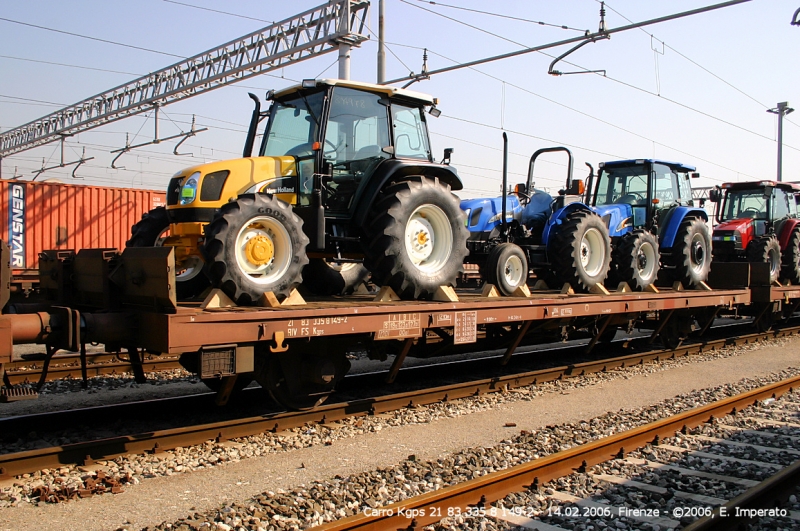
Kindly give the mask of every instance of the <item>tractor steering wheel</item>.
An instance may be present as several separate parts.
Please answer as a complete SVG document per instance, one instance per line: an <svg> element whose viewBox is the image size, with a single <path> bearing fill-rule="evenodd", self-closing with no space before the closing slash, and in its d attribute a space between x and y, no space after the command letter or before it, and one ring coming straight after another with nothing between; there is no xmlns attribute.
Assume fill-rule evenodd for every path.
<svg viewBox="0 0 800 531"><path fill-rule="evenodd" d="M741 216L749 218L754 219L760 216L761 212L757 209L753 207L748 207L741 212Z"/></svg>
<svg viewBox="0 0 800 531"><path fill-rule="evenodd" d="M616 202L619 203L636 203L643 202L645 199L642 194L633 192L629 192L619 198Z"/></svg>

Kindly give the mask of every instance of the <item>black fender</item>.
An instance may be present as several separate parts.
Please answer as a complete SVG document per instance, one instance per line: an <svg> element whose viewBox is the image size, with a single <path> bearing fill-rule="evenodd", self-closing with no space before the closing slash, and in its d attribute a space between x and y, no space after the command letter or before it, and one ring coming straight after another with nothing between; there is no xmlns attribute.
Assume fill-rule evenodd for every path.
<svg viewBox="0 0 800 531"><path fill-rule="evenodd" d="M452 190L461 190L463 185L455 169L448 165L428 162L397 159L388 159L378 166L360 195L356 198L354 205L353 224L358 227L363 227L372 209L373 205L380 193L389 183L401 181L413 176L420 176L437 177L440 182L448 184Z"/></svg>

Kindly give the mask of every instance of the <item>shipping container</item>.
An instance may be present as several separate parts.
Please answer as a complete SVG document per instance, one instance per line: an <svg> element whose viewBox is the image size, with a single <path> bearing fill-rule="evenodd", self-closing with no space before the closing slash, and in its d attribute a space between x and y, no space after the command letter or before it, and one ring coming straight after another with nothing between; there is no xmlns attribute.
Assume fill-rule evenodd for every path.
<svg viewBox="0 0 800 531"><path fill-rule="evenodd" d="M6 210L6 215L0 216L0 236L9 244L12 270L15 276L24 275L24 270L38 269L38 259L40 251L52 249L114 248L123 250L132 225L140 220L143 214L156 207L166 205L165 191L111 187L90 186L49 182L31 182L12 180L1 180L0 189Z"/></svg>

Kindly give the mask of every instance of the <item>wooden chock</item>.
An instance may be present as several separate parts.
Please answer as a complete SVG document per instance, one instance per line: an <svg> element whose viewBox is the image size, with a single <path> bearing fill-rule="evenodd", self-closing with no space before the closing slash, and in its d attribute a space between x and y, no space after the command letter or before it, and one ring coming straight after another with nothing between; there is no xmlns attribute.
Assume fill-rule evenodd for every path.
<svg viewBox="0 0 800 531"><path fill-rule="evenodd" d="M535 282L535 283L533 287L533 290L549 290L551 289L545 281L541 279L540 279Z"/></svg>
<svg viewBox="0 0 800 531"><path fill-rule="evenodd" d="M396 294L392 288L388 286L382 286L376 296L373 300L375 302L380 302L401 301L400 297Z"/></svg>
<svg viewBox="0 0 800 531"><path fill-rule="evenodd" d="M517 297L531 297L531 292L527 285L528 284L522 284L516 288L512 294L512 296Z"/></svg>
<svg viewBox="0 0 800 531"><path fill-rule="evenodd" d="M209 309L222 308L235 307L238 305L230 299L221 289L215 288L206 296L200 307L202 309Z"/></svg>
<svg viewBox="0 0 800 531"><path fill-rule="evenodd" d="M448 302L458 302L459 299L452 286L443 285L438 287L433 296L433 300L437 301Z"/></svg>
<svg viewBox="0 0 800 531"><path fill-rule="evenodd" d="M562 287L560 291L561 294L573 295L574 291L571 285L567 283L565 283Z"/></svg>
<svg viewBox="0 0 800 531"><path fill-rule="evenodd" d="M305 299L302 296L297 289L293 289L283 302L279 305L284 306L288 306L305 305L306 303Z"/></svg>
<svg viewBox="0 0 800 531"><path fill-rule="evenodd" d="M606 287L602 284L598 283L593 286L592 287L589 291L590 293L600 295L609 295L610 293Z"/></svg>
<svg viewBox="0 0 800 531"><path fill-rule="evenodd" d="M372 294L369 290L367 286L364 282L361 282L353 293L359 295L370 295Z"/></svg>
<svg viewBox="0 0 800 531"><path fill-rule="evenodd" d="M660 293L660 292L657 287L653 284L649 284L644 287L643 291L653 293Z"/></svg>
<svg viewBox="0 0 800 531"><path fill-rule="evenodd" d="M259 298L258 303L259 306L273 308L278 308L282 306L273 292L269 291L270 292L266 292Z"/></svg>
<svg viewBox="0 0 800 531"><path fill-rule="evenodd" d="M620 282L616 290L617 293L628 293L632 292L632 290L630 286L627 282Z"/></svg>
<svg viewBox="0 0 800 531"><path fill-rule="evenodd" d="M496 287L492 284L486 283L483 287L481 294L482 297L496 298L501 296Z"/></svg>
<svg viewBox="0 0 800 531"><path fill-rule="evenodd" d="M677 281L673 283L672 288L673 291L680 292L685 291L685 289L681 282Z"/></svg>

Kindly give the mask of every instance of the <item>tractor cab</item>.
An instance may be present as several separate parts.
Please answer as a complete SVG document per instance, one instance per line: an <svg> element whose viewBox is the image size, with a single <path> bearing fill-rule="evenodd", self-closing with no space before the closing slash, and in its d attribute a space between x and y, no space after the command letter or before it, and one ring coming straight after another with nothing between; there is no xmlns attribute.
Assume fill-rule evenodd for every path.
<svg viewBox="0 0 800 531"><path fill-rule="evenodd" d="M668 213L676 206L693 207L693 202L690 178L699 176L694 167L681 164L650 159L639 159L600 163L599 172L590 203L607 222L611 237L621 236L632 228L645 228L657 234L659 226L663 226Z"/></svg>
<svg viewBox="0 0 800 531"><path fill-rule="evenodd" d="M394 158L417 160L426 163L432 162L424 108L435 104L435 100L427 95L391 87L382 87L382 91L375 91L375 86L348 81L330 80L309 80L300 86L271 94L272 106L263 116L269 116L259 152L259 156L272 157L292 156L296 160L297 174L284 179L286 183L276 189L297 189L296 204L300 207L313 205L314 175L322 176L322 182L318 185L327 217L349 218L379 164Z"/></svg>
<svg viewBox="0 0 800 531"><path fill-rule="evenodd" d="M798 215L795 197L800 191L800 187L796 184L771 181L726 183L709 195L710 199L717 204L715 217L717 222L713 235L713 250L716 257L723 261L731 261L737 259L748 260L748 249L761 239L774 235L782 241L781 235L787 227L787 221L796 219ZM755 258L755 251L750 251L750 258ZM779 252L773 248L774 253Z"/></svg>

